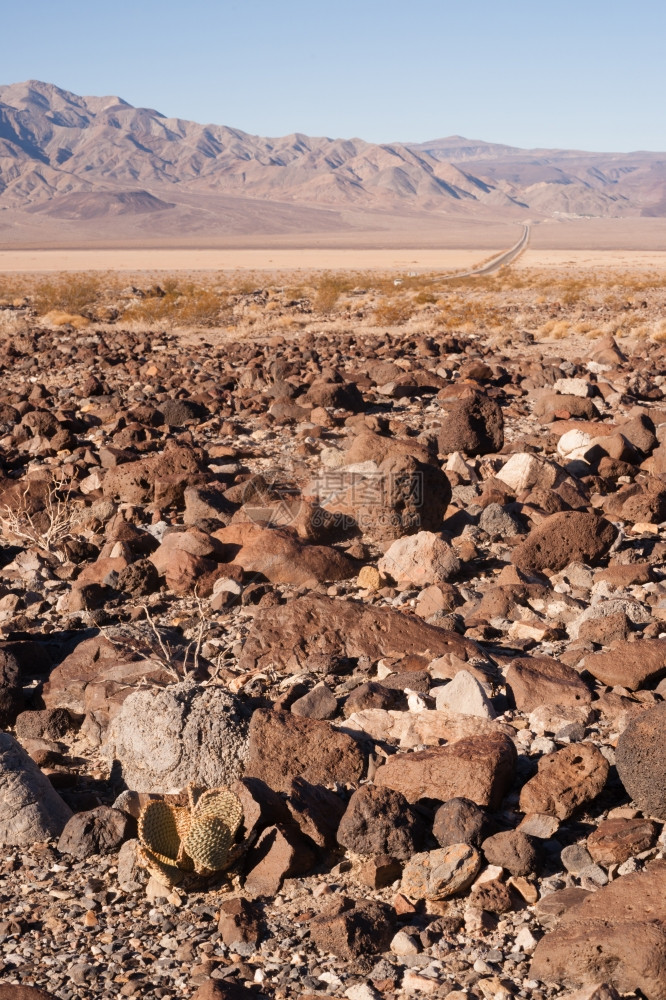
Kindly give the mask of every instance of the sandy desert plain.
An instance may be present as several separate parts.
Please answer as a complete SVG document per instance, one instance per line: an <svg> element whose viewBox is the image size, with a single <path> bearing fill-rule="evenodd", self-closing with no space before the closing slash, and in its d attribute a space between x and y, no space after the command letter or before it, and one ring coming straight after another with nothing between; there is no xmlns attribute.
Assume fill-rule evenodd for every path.
<svg viewBox="0 0 666 1000"><path fill-rule="evenodd" d="M426 217L353 235L237 239L229 243L37 244L0 250L0 1000L114 1000L125 997L213 1000L391 1000L430 997L452 1000L666 1000L666 224L663 219L557 220L532 225L529 246L508 266L483 277L442 277L476 267L516 243L519 224L449 224L445 238Z"/></svg>
<svg viewBox="0 0 666 1000"><path fill-rule="evenodd" d="M0 273L82 271L133 272L261 271L276 272L307 271L408 271L444 273L467 269L513 245L522 231L519 222L464 220L381 216L381 227L373 227L355 212L355 229L337 234L325 233L236 236L217 239L208 234L204 241L191 236L150 239L147 234L127 240L68 237L66 233L60 243L50 226L47 240L39 239L37 226L31 233L23 223L19 241L8 243L0 239ZM609 268L647 271L666 267L666 222L662 219L619 218L615 219L545 219L531 223L529 245L516 264L521 268Z"/></svg>

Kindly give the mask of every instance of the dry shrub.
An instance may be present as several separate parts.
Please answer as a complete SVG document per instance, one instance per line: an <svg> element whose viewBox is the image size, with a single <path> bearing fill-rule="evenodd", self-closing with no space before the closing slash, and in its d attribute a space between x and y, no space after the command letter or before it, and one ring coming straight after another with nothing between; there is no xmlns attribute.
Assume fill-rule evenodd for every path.
<svg viewBox="0 0 666 1000"><path fill-rule="evenodd" d="M399 301L381 303L373 312L373 319L376 324L382 326L400 326L407 322L411 317L414 311L412 302L404 299Z"/></svg>
<svg viewBox="0 0 666 1000"><path fill-rule="evenodd" d="M174 327L187 327L194 326L211 328L228 324L231 318L228 301L229 295L228 291L192 282L180 283L175 279L167 279L161 284L159 292L155 289L144 297L133 302L123 313L123 320L151 325L168 325Z"/></svg>
<svg viewBox="0 0 666 1000"><path fill-rule="evenodd" d="M341 294L350 290L349 279L342 275L328 273L323 275L316 285L316 291L313 302L313 306L316 311L325 314L330 313L338 302Z"/></svg>
<svg viewBox="0 0 666 1000"><path fill-rule="evenodd" d="M48 326L59 327L70 325L76 329L82 329L89 325L91 321L88 317L60 310L54 309L45 314L41 318L43 323Z"/></svg>
<svg viewBox="0 0 666 1000"><path fill-rule="evenodd" d="M62 274L54 279L41 280L33 292L32 301L35 309L40 316L50 313L66 313L71 315L93 317L97 307L110 283L108 276L85 273Z"/></svg>

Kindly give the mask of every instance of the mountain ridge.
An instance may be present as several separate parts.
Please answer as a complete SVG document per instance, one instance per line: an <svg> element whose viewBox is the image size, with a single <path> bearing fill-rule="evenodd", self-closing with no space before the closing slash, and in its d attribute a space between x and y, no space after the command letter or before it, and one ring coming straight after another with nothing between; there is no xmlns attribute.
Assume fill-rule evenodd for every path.
<svg viewBox="0 0 666 1000"><path fill-rule="evenodd" d="M106 218L128 222L149 217L159 233L188 226L188 232L225 230L230 200L239 199L234 226L245 202L261 203L263 213L280 210L285 226L321 222L325 229L353 225L353 213L434 215L521 221L528 215L536 219L589 216L604 218L666 216L666 153L603 154L572 150L533 150L453 136L421 143L371 143L359 138L312 137L300 132L280 137L261 137L228 126L171 118L152 108L136 108L117 95L83 97L38 80L0 86L0 230L5 211L16 229L27 216L90 225Z"/></svg>

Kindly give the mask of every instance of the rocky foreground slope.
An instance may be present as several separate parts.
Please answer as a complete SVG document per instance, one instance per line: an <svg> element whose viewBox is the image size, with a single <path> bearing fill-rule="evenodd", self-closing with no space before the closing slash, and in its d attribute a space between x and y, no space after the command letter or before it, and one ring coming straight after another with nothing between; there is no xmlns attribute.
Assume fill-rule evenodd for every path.
<svg viewBox="0 0 666 1000"><path fill-rule="evenodd" d="M185 997L439 997L457 1000L666 998L666 590L664 586L666 438L663 347L588 340L584 353L561 345L510 345L502 355L471 335L339 334L198 342L107 327L75 333L31 326L1 352L0 766L0 998ZM146 806L189 822L196 812L187 786L230 787L243 808L233 872L201 876L175 860L185 835L172 831L163 866L145 866Z"/></svg>

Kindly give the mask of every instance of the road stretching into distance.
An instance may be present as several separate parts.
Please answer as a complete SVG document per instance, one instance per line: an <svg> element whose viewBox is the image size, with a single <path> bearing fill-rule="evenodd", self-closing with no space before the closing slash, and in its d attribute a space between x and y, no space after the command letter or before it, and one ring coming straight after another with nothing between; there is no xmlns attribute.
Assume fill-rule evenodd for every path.
<svg viewBox="0 0 666 1000"><path fill-rule="evenodd" d="M454 274L443 275L439 278L432 280L450 280L467 277L491 275L510 263L523 251L529 242L530 232L530 223L525 223L523 229L523 233L520 239L514 246L498 255L479 267L462 272L458 272Z"/></svg>

